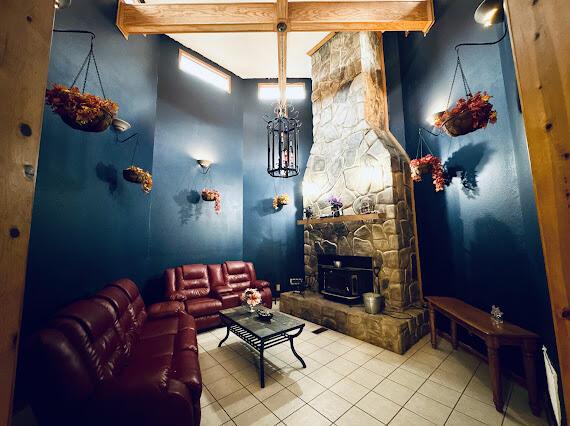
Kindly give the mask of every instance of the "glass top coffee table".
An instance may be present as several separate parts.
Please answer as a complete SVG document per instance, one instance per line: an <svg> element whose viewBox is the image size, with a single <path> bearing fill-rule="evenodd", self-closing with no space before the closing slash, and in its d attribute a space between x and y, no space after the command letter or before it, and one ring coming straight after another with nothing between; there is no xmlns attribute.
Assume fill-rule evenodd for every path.
<svg viewBox="0 0 570 426"><path fill-rule="evenodd" d="M228 339L230 331L242 339L250 346L259 352L259 363L260 385L263 389L265 385L264 374L264 350L285 342L289 342L294 355L301 363L304 369L306 365L304 361L295 350L292 340L300 335L305 325L302 321L296 319L276 311L270 310L273 315L270 321L264 321L258 318L255 312L250 312L248 308L241 306L220 311L220 316L222 321L227 327L227 335L219 342L218 348Z"/></svg>

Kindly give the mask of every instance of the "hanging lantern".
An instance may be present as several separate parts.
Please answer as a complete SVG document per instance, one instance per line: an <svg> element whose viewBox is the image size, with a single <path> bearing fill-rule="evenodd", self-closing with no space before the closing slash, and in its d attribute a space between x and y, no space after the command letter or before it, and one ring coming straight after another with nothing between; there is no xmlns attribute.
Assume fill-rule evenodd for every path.
<svg viewBox="0 0 570 426"><path fill-rule="evenodd" d="M291 106L291 112L295 114L291 118L287 113L287 107L280 104L275 110L275 117L267 121L268 166L267 171L271 176L285 178L296 176L299 174L298 158L299 138L299 129L301 124L297 117L299 112L294 112Z"/></svg>

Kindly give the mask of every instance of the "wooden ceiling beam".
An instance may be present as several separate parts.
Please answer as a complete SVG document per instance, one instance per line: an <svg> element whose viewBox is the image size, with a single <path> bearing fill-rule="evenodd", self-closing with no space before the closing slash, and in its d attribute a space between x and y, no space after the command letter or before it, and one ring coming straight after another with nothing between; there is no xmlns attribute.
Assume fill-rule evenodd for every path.
<svg viewBox="0 0 570 426"><path fill-rule="evenodd" d="M226 32L276 32L276 23L285 16L288 31L426 31L434 21L432 0L379 0L357 1L303 1L289 3L285 0L263 3L173 4L127 4L123 0L119 0L116 24L124 35L140 34L191 33Z"/></svg>

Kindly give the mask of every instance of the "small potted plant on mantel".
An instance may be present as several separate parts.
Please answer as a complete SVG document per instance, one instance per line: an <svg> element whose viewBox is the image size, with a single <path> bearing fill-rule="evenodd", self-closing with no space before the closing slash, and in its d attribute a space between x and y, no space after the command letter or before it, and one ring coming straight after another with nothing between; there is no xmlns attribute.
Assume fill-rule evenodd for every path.
<svg viewBox="0 0 570 426"><path fill-rule="evenodd" d="M343 204L343 203L340 197L333 195L331 195L328 200L329 204L331 205L332 215L334 217L339 217L342 213L341 208L342 210Z"/></svg>

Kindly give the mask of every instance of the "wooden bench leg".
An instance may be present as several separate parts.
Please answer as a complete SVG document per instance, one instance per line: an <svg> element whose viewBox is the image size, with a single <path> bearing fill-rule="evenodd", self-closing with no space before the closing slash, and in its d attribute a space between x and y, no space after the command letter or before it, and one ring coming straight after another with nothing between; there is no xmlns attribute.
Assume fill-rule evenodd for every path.
<svg viewBox="0 0 570 426"><path fill-rule="evenodd" d="M430 329L431 340L431 344L434 349L437 348L437 336L435 318L435 314L434 309L431 303L431 301L428 306L429 311Z"/></svg>
<svg viewBox="0 0 570 426"><path fill-rule="evenodd" d="M451 320L451 332L452 346L454 350L457 350L458 349L457 330L457 324L455 321Z"/></svg>
<svg viewBox="0 0 570 426"><path fill-rule="evenodd" d="M529 404L534 415L539 417L540 413L540 403L537 385L536 368L536 359L537 347L534 342L525 342L523 345L523 358L526 381L526 385L529 396Z"/></svg>
<svg viewBox="0 0 570 426"><path fill-rule="evenodd" d="M487 342L487 350L490 373L493 395L493 399L496 410L502 413L504 404L503 399L502 386L502 382L499 356L498 349L494 344Z"/></svg>

